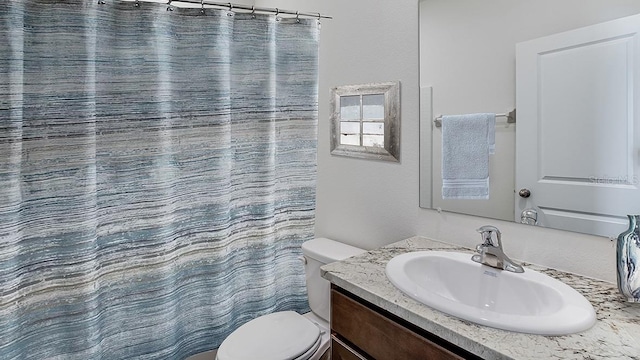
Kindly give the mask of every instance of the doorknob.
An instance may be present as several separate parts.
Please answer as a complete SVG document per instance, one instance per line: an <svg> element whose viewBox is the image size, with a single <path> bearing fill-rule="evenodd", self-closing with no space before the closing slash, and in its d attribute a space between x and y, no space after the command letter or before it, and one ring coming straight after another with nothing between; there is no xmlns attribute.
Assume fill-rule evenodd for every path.
<svg viewBox="0 0 640 360"><path fill-rule="evenodd" d="M524 188L519 191L519 196L523 198L527 198L530 197L531 193L529 189Z"/></svg>

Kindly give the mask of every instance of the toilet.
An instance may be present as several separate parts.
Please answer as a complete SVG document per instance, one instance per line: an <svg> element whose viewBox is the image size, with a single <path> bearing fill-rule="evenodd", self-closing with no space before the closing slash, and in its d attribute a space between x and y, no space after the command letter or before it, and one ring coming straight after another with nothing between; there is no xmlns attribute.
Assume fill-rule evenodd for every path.
<svg viewBox="0 0 640 360"><path fill-rule="evenodd" d="M321 277L319 269L322 265L341 260L364 252L364 250L324 238L317 238L303 243L302 250L305 261L306 284L311 312L301 315L293 311L284 311L267 314L252 320L239 327L224 340L217 351L216 360L319 360L329 348L330 338L329 324L330 306L330 283Z"/></svg>

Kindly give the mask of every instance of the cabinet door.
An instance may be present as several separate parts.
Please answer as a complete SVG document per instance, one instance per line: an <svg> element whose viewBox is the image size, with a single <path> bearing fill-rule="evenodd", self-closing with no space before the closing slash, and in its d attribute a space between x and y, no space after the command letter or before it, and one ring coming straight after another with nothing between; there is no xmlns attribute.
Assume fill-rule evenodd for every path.
<svg viewBox="0 0 640 360"><path fill-rule="evenodd" d="M419 360L423 359L458 360L464 358L458 355L403 326L378 312L335 290L331 290L331 328L334 335L338 340L344 339L364 353L360 355L370 357L377 360ZM345 359L357 359L342 349L338 349Z"/></svg>
<svg viewBox="0 0 640 360"><path fill-rule="evenodd" d="M516 128L516 189L530 189L530 198L515 197L515 217L518 222L523 209L530 208L537 209L541 226L608 236L616 235L626 228L626 214L637 214L640 197L640 14L567 32L516 44L516 81L518 121Z"/></svg>

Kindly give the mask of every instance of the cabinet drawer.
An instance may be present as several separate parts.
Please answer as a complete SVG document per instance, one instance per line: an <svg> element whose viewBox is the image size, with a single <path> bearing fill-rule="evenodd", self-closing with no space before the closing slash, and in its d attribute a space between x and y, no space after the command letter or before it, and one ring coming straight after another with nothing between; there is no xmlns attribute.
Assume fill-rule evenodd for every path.
<svg viewBox="0 0 640 360"><path fill-rule="evenodd" d="M381 360L456 359L464 358L437 344L349 297L337 291L332 289L331 294L331 326L332 332L336 333L338 339L343 338L377 360ZM343 359L359 359L354 357L343 357Z"/></svg>
<svg viewBox="0 0 640 360"><path fill-rule="evenodd" d="M359 354L353 349L351 348L339 339L332 335L331 340L331 360L367 360L366 358Z"/></svg>

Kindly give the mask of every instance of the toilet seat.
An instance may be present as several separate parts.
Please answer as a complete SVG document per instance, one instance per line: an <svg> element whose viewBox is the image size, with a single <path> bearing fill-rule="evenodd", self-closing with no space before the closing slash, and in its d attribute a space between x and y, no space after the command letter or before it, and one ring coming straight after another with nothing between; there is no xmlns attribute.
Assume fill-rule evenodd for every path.
<svg viewBox="0 0 640 360"><path fill-rule="evenodd" d="M321 337L319 336L317 340L305 353L298 357L293 360L306 360L310 359L312 355L316 352L320 345L321 341Z"/></svg>
<svg viewBox="0 0 640 360"><path fill-rule="evenodd" d="M225 339L218 349L217 360L253 360L257 359L272 360L305 360L311 357L318 348L321 341L321 332L317 325L301 315L292 311L283 311L262 316L252 320L241 326Z"/></svg>

